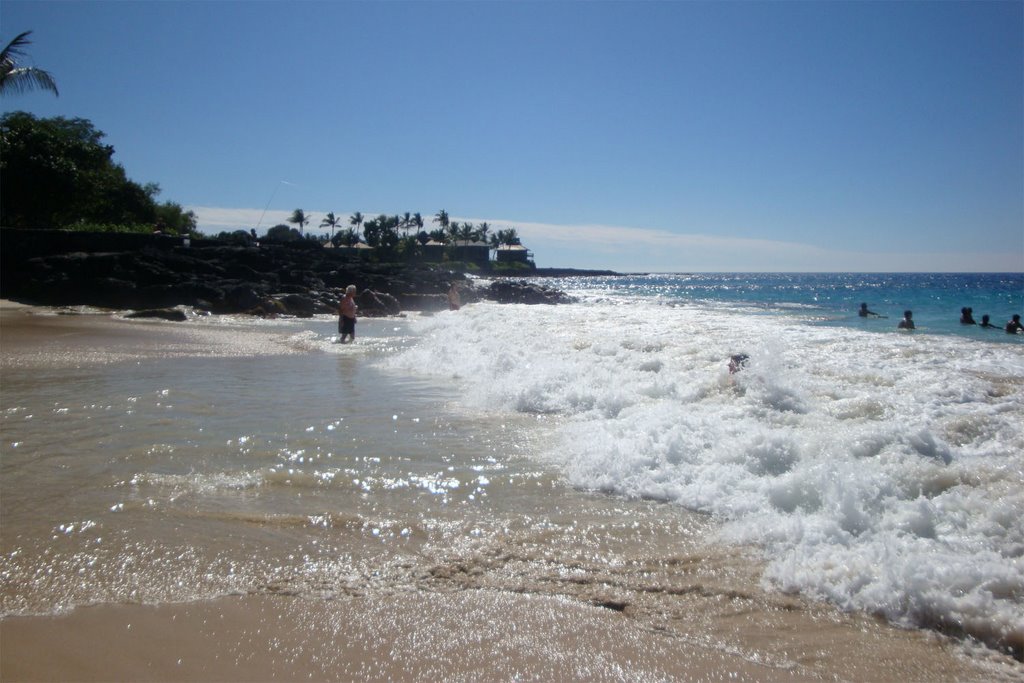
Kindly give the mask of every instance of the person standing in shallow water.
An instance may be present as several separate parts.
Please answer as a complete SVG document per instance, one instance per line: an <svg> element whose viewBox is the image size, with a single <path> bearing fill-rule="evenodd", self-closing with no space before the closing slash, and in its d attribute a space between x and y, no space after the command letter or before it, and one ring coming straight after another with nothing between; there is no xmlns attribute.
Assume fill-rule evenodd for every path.
<svg viewBox="0 0 1024 683"><path fill-rule="evenodd" d="M1021 322L1021 316L1018 314L1014 314L1011 320L1006 323L1005 330L1007 333L1014 334L1018 334L1024 331L1024 326Z"/></svg>
<svg viewBox="0 0 1024 683"><path fill-rule="evenodd" d="M965 307L961 309L960 324L965 325L973 325L977 324L973 317L973 309L969 307Z"/></svg>
<svg viewBox="0 0 1024 683"><path fill-rule="evenodd" d="M912 318L912 310L905 310L903 319L898 323L898 329L915 329L915 325Z"/></svg>
<svg viewBox="0 0 1024 683"><path fill-rule="evenodd" d="M356 285L350 285L346 288L345 295L339 305L339 319L338 326L340 343L346 343L346 337L349 337L354 343L355 335L355 327L357 306L354 299L356 292Z"/></svg>
<svg viewBox="0 0 1024 683"><path fill-rule="evenodd" d="M461 301L456 282L452 282L447 294L450 310L455 311L459 310L461 307Z"/></svg>

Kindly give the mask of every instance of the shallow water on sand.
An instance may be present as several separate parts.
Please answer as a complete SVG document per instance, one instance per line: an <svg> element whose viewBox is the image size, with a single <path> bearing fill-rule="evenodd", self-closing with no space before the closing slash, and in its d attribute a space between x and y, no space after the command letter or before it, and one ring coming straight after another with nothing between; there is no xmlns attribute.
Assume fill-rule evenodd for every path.
<svg viewBox="0 0 1024 683"><path fill-rule="evenodd" d="M480 306L413 324L422 341L382 362L396 371L459 379L465 390L464 406L557 417L559 424L544 441L544 456L577 488L659 500L708 513L723 523L720 538L759 547L767 562L763 579L774 589L819 597L848 609L882 615L895 623L961 634L1022 657L1024 649L1024 411L1024 348L1019 344L919 332L905 334L820 325L815 317L785 311L753 313L743 306L695 306L623 288L597 294L582 288L580 304L551 307ZM738 351L749 356L741 373L730 374L727 360Z"/></svg>
<svg viewBox="0 0 1024 683"><path fill-rule="evenodd" d="M207 642L179 635L180 659L205 662L187 678L230 678L245 661L271 678L482 678L713 679L733 674L775 680L977 679L1015 677L1020 669L990 652L954 649L933 634L896 630L870 617L851 615L762 588L760 555L754 549L720 544L712 517L657 502L574 490L543 454L563 420L556 415L466 408L463 382L380 367L380 362L420 343L404 320L362 320L355 346L332 344L333 320L273 323L226 319L191 321L183 325L115 320L106 315L63 316L4 310L0 398L0 602L4 669L30 679L62 671L83 679L174 677L176 661L163 669L125 654L121 670L95 654L69 663L31 648L41 634L70 634L85 649L132 621L137 633L165 636L176 629L145 615L150 608L181 619L194 634L209 620L226 620ZM594 660L598 643L622 648L606 661ZM211 663L227 650L234 653L223 673ZM403 654L383 665L382 652ZM578 627L591 631L582 647Z"/></svg>

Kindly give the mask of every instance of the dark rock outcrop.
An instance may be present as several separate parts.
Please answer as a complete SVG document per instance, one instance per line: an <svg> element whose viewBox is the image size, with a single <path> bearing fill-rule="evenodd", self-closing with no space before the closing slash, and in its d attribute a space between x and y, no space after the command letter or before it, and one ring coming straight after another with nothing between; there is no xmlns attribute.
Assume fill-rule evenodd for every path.
<svg viewBox="0 0 1024 683"><path fill-rule="evenodd" d="M574 300L559 290L543 285L532 284L522 280L507 280L503 279L492 282L486 293L486 298L499 303L548 304L570 303Z"/></svg>
<svg viewBox="0 0 1024 683"><path fill-rule="evenodd" d="M311 317L318 312L319 307L317 301L308 296L292 293L283 296L277 299L285 308L288 313L297 317Z"/></svg>
<svg viewBox="0 0 1024 683"><path fill-rule="evenodd" d="M364 290L356 295L356 301L360 315L370 317L379 317L399 314L402 309L395 297L385 292L378 292L371 290Z"/></svg>
<svg viewBox="0 0 1024 683"><path fill-rule="evenodd" d="M262 316L290 315L300 317L334 313L347 285L355 284L359 292L357 301L362 316L392 316L403 310L434 311L448 309L446 294L451 283L459 281L463 304L485 299L500 302L539 304L563 303L570 299L558 290L520 280L498 279L487 287L472 287L463 275L434 264L376 264L350 254L325 248L314 242L244 246L210 239L194 240L187 247L182 239L163 236L70 233L62 231L1 229L0 234L0 297L34 305L87 305L105 308L147 311L183 306L214 313L246 313Z"/></svg>

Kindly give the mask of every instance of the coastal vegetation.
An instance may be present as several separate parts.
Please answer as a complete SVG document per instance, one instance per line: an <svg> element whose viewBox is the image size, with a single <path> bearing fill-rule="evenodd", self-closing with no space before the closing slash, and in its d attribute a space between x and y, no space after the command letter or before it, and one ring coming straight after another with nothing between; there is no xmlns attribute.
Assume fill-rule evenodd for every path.
<svg viewBox="0 0 1024 683"><path fill-rule="evenodd" d="M157 183L139 184L128 177L124 168L113 160L114 147L104 143L105 134L85 118L42 118L15 110L0 117L0 227L28 229L54 229L93 233L154 233L202 238L196 231L196 215L173 201L157 202L161 189ZM314 216L297 207L285 223L270 227L263 240L270 243L318 242L321 246L360 252L367 259L378 262L440 261L456 270L489 267L488 251L521 244L514 227L493 231L487 222L453 221L444 208L431 218L435 228L427 232L421 213L381 214L369 220L357 211L348 218L348 228L342 229L343 219L331 211L318 224L330 231L319 235L307 233L306 227L314 224ZM0 52L0 95L43 89L59 95L54 76L43 69L22 65L31 30L14 37ZM216 238L231 244L250 245L260 239L254 229L220 233ZM510 262L493 264L499 269L529 269L534 267L524 248Z"/></svg>
<svg viewBox="0 0 1024 683"><path fill-rule="evenodd" d="M190 234L196 227L196 216L176 202L157 202L161 187L155 183L140 184L128 178L123 167L113 160L114 147L104 143L104 133L96 129L89 120L80 118L38 118L30 113L16 111L4 114L0 120L0 225L5 227L62 229L96 232L150 232L157 230L174 234Z"/></svg>
<svg viewBox="0 0 1024 683"><path fill-rule="evenodd" d="M496 251L502 247L521 246L521 240L515 228L504 228L493 232L489 222L451 221L446 210L441 210L431 219L436 228L427 232L422 213L384 214L368 219L360 212L353 212L348 219L348 228L342 228L346 220L332 211L325 214L319 224L319 228L327 228L330 232L318 233L306 231L306 227L315 223L314 215L298 207L293 211L287 221L269 228L264 237L258 237L254 229L218 233L216 239L242 244L261 242L286 244L304 241L327 247L361 251L361 256L371 261L384 262L439 261L456 270L472 270L481 268L480 258L466 256L468 249L478 254L483 250ZM529 270L535 267L524 248L522 258L508 262L490 262L487 267L492 270Z"/></svg>
<svg viewBox="0 0 1024 683"><path fill-rule="evenodd" d="M4 114L0 120L0 225L5 227L66 229L93 232L150 232L157 229L175 234L189 234L196 228L195 215L173 202L157 203L160 186L153 182L142 185L129 179L122 167L113 161L114 148L103 143L104 134L84 118L38 118L28 113L15 111ZM22 65L31 30L19 34L0 51L0 95L6 96L43 89L59 96L55 77L43 68Z"/></svg>
<svg viewBox="0 0 1024 683"><path fill-rule="evenodd" d="M203 238L196 231L196 215L173 201L157 202L161 189L157 183L140 184L128 178L124 168L113 160L115 149L104 142L105 134L84 118L42 118L16 110L0 117L0 227L57 229L90 232L159 233ZM515 228L492 229L488 222L454 221L443 208L432 217L430 231L421 213L381 214L369 219L357 211L346 219L330 211L318 223L330 232L316 234L306 229L317 221L311 213L297 207L285 223L275 225L260 239L254 229L221 233L215 237L235 243L249 244L261 239L273 243L293 243L304 239L330 247L365 250L364 257L377 262L442 261L459 270L482 266L479 252L522 244ZM493 264L498 269L532 269L524 249L521 262Z"/></svg>
<svg viewBox="0 0 1024 683"><path fill-rule="evenodd" d="M56 96L60 96L54 77L47 71L36 67L22 66L21 60L25 55L24 48L32 43L28 38L32 31L26 31L18 35L6 45L0 53L0 94L19 93L35 90L44 90L52 92Z"/></svg>
<svg viewBox="0 0 1024 683"><path fill-rule="evenodd" d="M300 236L303 232L304 226L308 224L310 220L302 209L296 209L289 218L287 222L297 225Z"/></svg>

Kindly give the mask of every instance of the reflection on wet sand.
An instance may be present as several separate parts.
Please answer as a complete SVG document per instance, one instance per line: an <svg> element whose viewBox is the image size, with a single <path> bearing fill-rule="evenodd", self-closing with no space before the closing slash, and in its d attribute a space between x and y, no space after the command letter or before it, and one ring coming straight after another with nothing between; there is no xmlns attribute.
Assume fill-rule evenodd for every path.
<svg viewBox="0 0 1024 683"><path fill-rule="evenodd" d="M577 491L531 457L547 427L537 417L451 414L444 410L449 388L376 375L363 360L389 347L375 343L372 320L361 331L364 356L334 355L317 342L334 320L286 326L133 323L92 316L20 316L3 318L2 464L0 674L2 680L929 680L1012 680L1020 668L985 649L973 654L933 633L901 630L883 622L763 589L757 552L716 543L716 523L677 506ZM252 360L227 353L243 343ZM380 324L377 339L393 333L394 323Z"/></svg>

